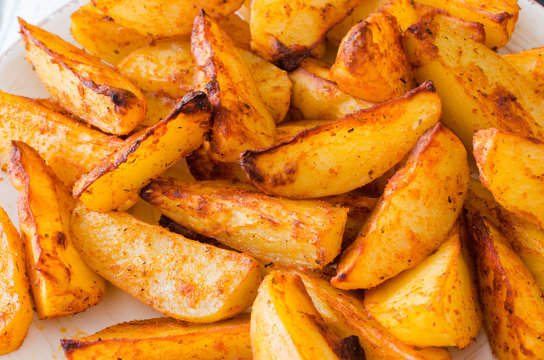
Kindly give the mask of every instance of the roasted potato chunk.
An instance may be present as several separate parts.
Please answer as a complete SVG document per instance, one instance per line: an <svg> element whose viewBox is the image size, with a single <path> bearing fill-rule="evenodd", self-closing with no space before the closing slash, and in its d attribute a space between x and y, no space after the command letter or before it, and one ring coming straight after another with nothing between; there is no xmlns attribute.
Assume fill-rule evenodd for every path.
<svg viewBox="0 0 544 360"><path fill-rule="evenodd" d="M238 160L240 154L247 149L258 149L271 145L274 139L275 127L274 120L261 99L248 67L228 36L220 28L217 23L208 16L201 12L195 19L192 37L192 51L195 64L194 82L196 87L206 91L214 108L212 133L210 143L210 155L214 160L226 162L234 162Z"/></svg>
<svg viewBox="0 0 544 360"><path fill-rule="evenodd" d="M0 318L0 356L16 350L20 347L26 336L33 317L32 306L29 291L29 285L27 276L25 272L25 258L24 249L19 234L6 213L4 209L0 208L0 307L2 311Z"/></svg>
<svg viewBox="0 0 544 360"><path fill-rule="evenodd" d="M186 158L188 168L192 176L197 180L228 180L234 183L242 182L247 183L248 181L244 171L238 163L222 162L212 160L208 154L208 150L204 145Z"/></svg>
<svg viewBox="0 0 544 360"><path fill-rule="evenodd" d="M29 279L35 307L39 317L43 319L63 316L83 311L101 301L105 293L105 281L88 267L74 246L69 229L70 216L74 203L69 191L52 172L35 150L24 143L13 141L8 169L11 182L19 193L18 207L21 235L26 254L26 269Z"/></svg>
<svg viewBox="0 0 544 360"><path fill-rule="evenodd" d="M541 95L544 96L544 47L539 47L513 54L506 54L501 57L508 62L517 72L523 76L528 83L532 85L535 90Z"/></svg>
<svg viewBox="0 0 544 360"><path fill-rule="evenodd" d="M164 178L159 178L142 190L141 197L153 205L165 215L181 225L195 232L215 239L231 248L245 252L264 262L272 262L279 265L309 268L320 268L329 263L339 254L346 220L348 208L334 207L322 201L296 201L268 196L254 190L251 186L240 184L234 185L228 181L187 182Z"/></svg>
<svg viewBox="0 0 544 360"><path fill-rule="evenodd" d="M146 113L144 121L135 129L138 131L155 125L159 122L167 117L173 110L180 99L173 97L162 92L154 92L144 91L144 96L146 97L147 105Z"/></svg>
<svg viewBox="0 0 544 360"><path fill-rule="evenodd" d="M531 138L526 138L495 129L479 130L474 136L474 154L480 173L480 181L492 192L494 197L505 209L544 229L544 209L538 199L542 199L544 195L544 179L542 175L544 171L544 142Z"/></svg>
<svg viewBox="0 0 544 360"><path fill-rule="evenodd" d="M355 97L372 102L381 102L401 96L416 86L407 57L402 47L401 34L397 23L394 17L383 11L371 14L366 20L354 26L343 39L334 64L331 69L331 75L341 90Z"/></svg>
<svg viewBox="0 0 544 360"><path fill-rule="evenodd" d="M544 352L544 299L532 276L529 271L510 247L500 232L488 221L476 215L472 220L474 242L472 244L477 266L480 298L484 312L484 323L492 350L499 359L539 359Z"/></svg>
<svg viewBox="0 0 544 360"><path fill-rule="evenodd" d="M300 120L298 121L291 121L281 125L276 128L276 132L275 143L277 144L289 140L299 133L303 131L311 129L331 122L334 120Z"/></svg>
<svg viewBox="0 0 544 360"><path fill-rule="evenodd" d="M86 337L60 340L66 356L68 360L109 359L130 359L134 360L159 359L192 359L213 360L220 359L231 360L252 358L250 334L249 314L241 314L237 318L212 324L192 324L169 318L161 318L131 321L112 326Z"/></svg>
<svg viewBox="0 0 544 360"><path fill-rule="evenodd" d="M338 266L337 274L331 281L334 286L344 289L371 288L420 263L446 240L446 236L459 216L466 194L469 172L466 152L462 144L454 134L439 123L427 132L418 140L405 166L397 172L389 182L383 195L353 244L343 253Z"/></svg>
<svg viewBox="0 0 544 360"><path fill-rule="evenodd" d="M144 118L146 107L145 97L139 89L114 69L102 62L97 58L65 41L59 37L19 19L21 35L25 46L28 60L36 73L55 100L78 117L108 133L120 135L130 133Z"/></svg>
<svg viewBox="0 0 544 360"><path fill-rule="evenodd" d="M182 158L189 155L202 144L210 127L211 105L206 95L202 92L197 91L189 94L182 98L169 116L155 125L140 132L127 139L125 144L114 153L100 163L92 171L82 176L73 186L73 196L80 199L90 210L103 212L120 209L127 209L126 205L132 206L139 198L138 193L146 185Z"/></svg>
<svg viewBox="0 0 544 360"><path fill-rule="evenodd" d="M251 304L256 295L257 288L261 279L258 262L247 255L221 249L189 240L180 235L171 233L159 226L147 224L124 212L99 213L90 211L80 203L75 209L72 217L71 228L75 244L82 253L86 254L86 261L91 267L113 284L157 310L177 319L193 322L208 323L231 317L239 313Z"/></svg>
<svg viewBox="0 0 544 360"><path fill-rule="evenodd" d="M366 184L382 174L402 159L410 150L424 131L436 124L440 117L441 105L439 96L435 93L431 83L426 83L402 97L352 114L336 121L301 133L290 140L273 146L267 149L245 152L240 161L251 183L266 193L294 198L309 198L341 194Z"/></svg>

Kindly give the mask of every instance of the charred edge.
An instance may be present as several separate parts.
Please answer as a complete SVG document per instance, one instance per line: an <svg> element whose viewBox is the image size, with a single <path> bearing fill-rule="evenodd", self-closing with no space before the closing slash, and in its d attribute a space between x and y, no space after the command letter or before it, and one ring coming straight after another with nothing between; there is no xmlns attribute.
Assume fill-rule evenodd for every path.
<svg viewBox="0 0 544 360"><path fill-rule="evenodd" d="M346 273L342 272L342 273L337 274L335 278L335 281L341 282L345 281L347 277Z"/></svg>
<svg viewBox="0 0 544 360"><path fill-rule="evenodd" d="M63 349L66 354L70 354L75 350L85 347L85 343L79 340L71 339L61 339L60 341L62 349Z"/></svg>
<svg viewBox="0 0 544 360"><path fill-rule="evenodd" d="M186 94L176 105L171 113L166 117L165 122L175 117L181 113L188 114L199 112L211 112L212 108L211 104L205 92L199 91L193 91L193 92Z"/></svg>
<svg viewBox="0 0 544 360"><path fill-rule="evenodd" d="M274 42L272 45L273 61L275 65L284 70L290 72L296 69L304 58L311 56L311 48L303 47L299 45L295 45L291 47L286 46L278 40L274 38Z"/></svg>
<svg viewBox="0 0 544 360"><path fill-rule="evenodd" d="M254 156L259 154L259 151L247 150L241 154L239 162L240 165L246 174L249 180L256 183L264 183L264 177L263 175L256 165L254 161Z"/></svg>
<svg viewBox="0 0 544 360"><path fill-rule="evenodd" d="M506 22L514 17L514 15L507 12L501 12L503 13L495 14L487 14L493 21L499 24L502 24Z"/></svg>
<svg viewBox="0 0 544 360"><path fill-rule="evenodd" d="M141 190L139 194L140 198L147 202L152 203L152 197L151 192L152 194L152 189L151 189L154 185L156 181L152 181L152 182L148 184L144 187ZM162 220L162 215L161 218Z"/></svg>
<svg viewBox="0 0 544 360"><path fill-rule="evenodd" d="M65 248L66 246L66 235L62 232L58 232L57 235L57 244L62 247Z"/></svg>
<svg viewBox="0 0 544 360"><path fill-rule="evenodd" d="M159 221L159 225L168 230L189 239L208 244L216 245L220 243L216 240L200 234L189 229L181 225L169 218L162 214Z"/></svg>
<svg viewBox="0 0 544 360"><path fill-rule="evenodd" d="M343 339L343 347L347 355L347 359L351 359L364 360L366 359L366 355L363 348L361 347L358 336L352 335Z"/></svg>

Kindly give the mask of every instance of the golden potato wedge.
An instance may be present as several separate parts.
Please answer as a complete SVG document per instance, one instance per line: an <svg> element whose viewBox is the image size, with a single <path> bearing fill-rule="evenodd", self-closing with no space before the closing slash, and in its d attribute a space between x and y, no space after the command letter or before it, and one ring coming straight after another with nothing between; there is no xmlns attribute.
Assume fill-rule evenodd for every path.
<svg viewBox="0 0 544 360"><path fill-rule="evenodd" d="M472 244L477 266L480 298L484 312L484 323L492 350L499 359L540 359L544 351L544 299L532 276L529 271L510 247L500 232L488 221L476 215L472 220L472 229L474 240Z"/></svg>
<svg viewBox="0 0 544 360"><path fill-rule="evenodd" d="M240 184L233 185L230 181L183 182L170 178L159 178L143 189L140 196L154 206L165 215L181 225L197 233L213 238L234 249L245 252L260 260L286 266L309 268L320 268L329 263L339 254L346 222L348 209L333 206L321 201L297 201L271 197L255 191L251 186Z"/></svg>
<svg viewBox="0 0 544 360"><path fill-rule="evenodd" d="M189 156L186 159L189 170L194 179L199 180L228 180L234 183L242 182L247 183L248 181L244 171L238 163L213 161L208 154L208 148L204 145L196 150Z"/></svg>
<svg viewBox="0 0 544 360"><path fill-rule="evenodd" d="M204 140L210 127L211 105L205 93L199 91L195 91L183 97L168 116L157 124L138 133L127 139L125 144L114 153L105 159L92 170L81 177L74 185L72 192L74 197L80 199L90 210L103 212L120 209L127 209L126 205L132 206L139 198L138 193L146 185L178 161L200 147Z"/></svg>
<svg viewBox="0 0 544 360"><path fill-rule="evenodd" d="M281 125L276 128L275 144L278 144L283 142L289 140L299 133L306 130L313 129L313 128L333 122L335 120L301 120L297 121L291 121Z"/></svg>
<svg viewBox="0 0 544 360"><path fill-rule="evenodd" d="M239 16L236 14L240 12L238 12L222 18L219 18L217 21L220 26L229 36L237 47L247 50L250 50L250 44L251 38L249 24Z"/></svg>
<svg viewBox="0 0 544 360"><path fill-rule="evenodd" d="M316 359L360 359L347 351L341 339L328 328L314 306L299 276L295 274L274 271L265 277L258 291L258 295L252 307L251 320L251 341L254 358L263 360L270 359L303 359L307 360Z"/></svg>
<svg viewBox="0 0 544 360"><path fill-rule="evenodd" d="M92 54L105 61L113 65L117 65L126 55L137 49L147 45L154 38L142 34L132 29L116 23L112 18L99 11L92 3L88 3L72 13L70 31L77 42L85 49Z"/></svg>
<svg viewBox="0 0 544 360"><path fill-rule="evenodd" d="M477 336L482 325L482 317L475 280L472 276L468 262L462 251L458 225L456 225L446 240L435 253L431 255L415 267L405 271L384 283L365 292L364 304L369 313L390 332L404 343L420 347L433 346L451 346L463 348L471 344Z"/></svg>
<svg viewBox="0 0 544 360"><path fill-rule="evenodd" d="M212 324L192 324L169 318L161 318L142 320L136 320L111 326L92 335L80 338L62 339L61 344L67 359L71 360L108 359L130 359L134 360L159 359L200 359L204 360L229 359L252 359L250 336L249 314L241 314L236 318Z"/></svg>
<svg viewBox="0 0 544 360"><path fill-rule="evenodd" d="M177 0L170 0L166 1L160 0L92 0L93 4L100 10L120 24L138 31L143 34L163 36L171 36L178 35L185 36L191 34L193 20L199 13L201 8L214 17L223 17L233 13L241 6L244 0L185 0L181 1Z"/></svg>
<svg viewBox="0 0 544 360"><path fill-rule="evenodd" d="M141 130L145 128L150 127L155 125L168 116L176 106L180 99L168 95L161 91L155 92L143 91L144 95L146 98L147 103L146 114L144 120L135 130Z"/></svg>
<svg viewBox="0 0 544 360"><path fill-rule="evenodd" d="M314 305L328 327L341 337L357 336L365 352L367 360L448 360L452 358L446 349L433 347L419 348L403 343L386 330L378 323L369 317L365 311L363 302L352 293L334 288L326 279L298 272Z"/></svg>
<svg viewBox="0 0 544 360"><path fill-rule="evenodd" d="M47 166L36 151L24 143L13 141L8 169L11 182L19 193L18 207L21 235L26 254L26 269L29 279L35 307L40 318L53 318L81 312L101 301L105 293L105 281L88 267L74 246L69 229L70 216L74 203L69 191Z"/></svg>
<svg viewBox="0 0 544 360"><path fill-rule="evenodd" d="M405 166L397 172L389 182L383 195L353 244L343 253L338 266L337 274L331 281L334 286L344 289L371 288L420 263L446 240L446 236L460 214L466 194L469 172L466 152L462 144L456 136L439 123L420 138L414 148Z"/></svg>
<svg viewBox="0 0 544 360"><path fill-rule="evenodd" d="M492 193L497 202L502 205L505 209L544 229L544 210L540 201L544 195L544 142L533 138L526 138L495 129L485 129L477 132L474 136L474 154L480 173L480 180Z"/></svg>
<svg viewBox="0 0 544 360"><path fill-rule="evenodd" d="M100 61L100 59L70 44L59 37L19 19L21 35L26 49L27 59L54 99L67 109L78 117L108 133L120 135L127 134L135 128L144 118L146 107L145 98L140 90L127 79L119 74L115 69Z"/></svg>
<svg viewBox="0 0 544 360"><path fill-rule="evenodd" d="M239 313L251 304L256 295L257 288L261 279L258 262L247 255L221 249L189 240L180 235L171 233L159 226L147 224L124 212L114 212L104 213L92 212L79 203L72 216L71 228L76 246L84 254L89 265L113 284L157 310L177 319L193 322L208 323L231 317Z"/></svg>
<svg viewBox="0 0 544 360"><path fill-rule="evenodd" d="M82 175L90 170L103 159L118 149L124 141L116 137L106 135L68 117L54 111L35 100L24 97L8 94L0 91L0 166L5 169L9 161L9 154L12 139L24 142L36 149L41 156L61 180L69 187Z"/></svg>
<svg viewBox="0 0 544 360"><path fill-rule="evenodd" d="M441 102L431 83L428 82L400 98L354 113L334 122L301 133L290 140L273 146L267 149L245 152L240 161L251 183L266 193L294 198L309 198L341 194L366 184L382 174L402 159L410 150L424 131L436 124L440 117L441 109Z"/></svg>
<svg viewBox="0 0 544 360"><path fill-rule="evenodd" d="M222 244L216 240L197 233L181 225L169 218L161 214L158 224L169 231L183 236L188 239L198 241L198 242L211 245L228 250L234 250Z"/></svg>
<svg viewBox="0 0 544 360"><path fill-rule="evenodd" d="M473 132L481 129L493 127L527 136L544 139L544 108L542 98L508 63L492 50L462 34L449 31L451 27L443 17L437 15L431 19L423 18L406 32L404 46L410 60L415 67L414 72L417 81L432 80L443 101L443 123L458 136L471 153Z"/></svg>
<svg viewBox="0 0 544 360"><path fill-rule="evenodd" d="M275 127L275 122L261 99L248 67L230 39L209 16L201 12L195 19L192 37L192 51L195 64L194 82L196 87L207 92L214 109L214 116L210 145L210 156L215 160L225 162L234 162L238 160L240 154L247 149L258 149L271 145L274 139Z"/></svg>
<svg viewBox="0 0 544 360"><path fill-rule="evenodd" d="M535 90L541 95L544 96L544 46L524 51L518 53L502 55L502 58L508 62L517 72L523 76L528 83L532 85Z"/></svg>
<svg viewBox="0 0 544 360"><path fill-rule="evenodd" d="M265 58L271 61L279 67L288 71L293 71L299 66L302 59L311 55L322 42L328 30L345 18L360 1L354 0L336 0L325 2L316 1L296 2L288 4L284 1L276 0L253 0L251 4L250 27L252 49Z"/></svg>
<svg viewBox="0 0 544 360"><path fill-rule="evenodd" d="M378 103L401 96L416 86L409 62L403 49L399 27L394 17L385 11L381 11L372 14L364 21L354 26L342 40L336 60L331 69L331 75L341 90L355 97L368 101Z"/></svg>
<svg viewBox="0 0 544 360"><path fill-rule="evenodd" d="M461 19L483 24L485 31L485 45L491 48L499 48L505 45L510 38L518 18L519 11L519 7L516 0L495 1L477 0L417 0L417 2L426 5L445 10L448 13Z"/></svg>
<svg viewBox="0 0 544 360"><path fill-rule="evenodd" d="M16 350L20 347L26 336L33 317L32 305L29 292L29 284L27 276L25 272L25 258L24 249L19 234L6 213L4 209L0 208L0 307L2 311L0 318L0 356Z"/></svg>

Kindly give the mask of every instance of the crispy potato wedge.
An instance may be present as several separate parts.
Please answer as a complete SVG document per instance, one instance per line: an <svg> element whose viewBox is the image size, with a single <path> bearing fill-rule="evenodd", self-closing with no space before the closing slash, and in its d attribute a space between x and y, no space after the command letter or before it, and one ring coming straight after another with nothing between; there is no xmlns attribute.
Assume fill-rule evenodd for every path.
<svg viewBox="0 0 544 360"><path fill-rule="evenodd" d="M544 351L544 299L532 276L529 271L510 247L500 232L488 221L476 215L472 220L472 229L474 240L472 244L477 266L480 298L484 312L484 323L492 350L499 359L540 359Z"/></svg>
<svg viewBox="0 0 544 360"><path fill-rule="evenodd" d="M253 0L251 6L250 25L252 49L265 58L271 61L279 67L288 71L292 71L298 67L302 59L311 55L314 50L321 44L328 30L345 18L360 1L354 0L335 0L327 2L312 1L291 3L287 5L284 1L274 0ZM301 32L301 24L305 30Z"/></svg>
<svg viewBox="0 0 544 360"><path fill-rule="evenodd" d="M21 35L26 49L27 59L54 99L67 109L78 117L108 133L120 135L127 134L143 121L146 109L145 98L140 90L127 79L119 74L115 69L100 61L100 59L76 47L57 36L19 19Z"/></svg>
<svg viewBox="0 0 544 360"><path fill-rule="evenodd" d="M440 16L436 16L431 19L423 18L406 32L404 46L410 60L415 67L414 72L417 81L432 80L442 98L444 111L443 118L444 124L459 136L466 148L471 152L473 132L481 129L493 127L523 135L544 139L544 108L542 98L531 87L508 63L492 50L461 33L450 32L447 20Z"/></svg>
<svg viewBox="0 0 544 360"><path fill-rule="evenodd" d="M215 160L225 162L234 162L238 160L240 154L247 149L259 149L270 145L274 142L275 123L259 95L257 88L248 67L228 36L223 32L215 21L202 12L195 19L192 37L192 51L195 64L194 82L196 87L206 91L214 108L214 116L210 145L210 156Z"/></svg>
<svg viewBox="0 0 544 360"><path fill-rule="evenodd" d="M231 317L241 312L253 302L260 279L259 263L247 255L221 249L189 240L180 235L171 233L159 226L147 224L124 212L99 213L90 211L80 203L75 209L72 217L71 228L76 246L84 254L89 265L113 284L157 310L177 319L193 322L208 323Z"/></svg>
<svg viewBox="0 0 544 360"><path fill-rule="evenodd" d="M211 105L205 93L196 90L182 98L169 116L155 125L140 132L127 139L125 144L95 167L92 171L82 176L74 185L72 193L75 198L79 198L90 210L103 212L120 209L126 209L127 202L131 206L139 199L138 194L142 188L178 161L200 147L204 140L210 127Z"/></svg>
<svg viewBox="0 0 544 360"><path fill-rule="evenodd" d="M331 262L339 253L348 212L348 208L334 207L322 201L297 201L271 197L255 191L251 186L240 184L234 185L229 181L184 182L169 178L159 178L142 190L141 197L153 205L165 215L181 225L200 234L213 238L234 249L245 252L264 262L272 262L279 265L309 268L320 268Z"/></svg>
<svg viewBox="0 0 544 360"><path fill-rule="evenodd" d="M202 180L228 180L234 183L242 182L247 183L248 181L245 173L238 163L222 162L212 160L208 154L208 150L204 145L202 147L196 150L189 156L186 159L189 170L194 179L201 181Z"/></svg>
<svg viewBox="0 0 544 360"><path fill-rule="evenodd" d="M357 336L365 352L367 360L447 360L452 358L446 349L429 347L419 348L403 343L386 330L378 323L368 316L365 311L363 302L352 293L334 288L326 279L298 272L314 305L328 327L341 337Z"/></svg>
<svg viewBox="0 0 544 360"><path fill-rule="evenodd" d="M417 2L426 5L445 10L450 14L464 20L481 23L484 27L486 36L485 43L489 48L499 48L505 45L510 38L518 18L519 11L519 7L516 0L495 1L477 0L417 0Z"/></svg>
<svg viewBox="0 0 544 360"><path fill-rule="evenodd" d="M462 144L456 136L439 123L420 138L414 148L405 166L397 172L389 182L383 195L353 244L343 253L338 266L337 274L331 281L334 286L344 289L371 288L418 264L439 247L459 216L466 194L469 172L466 152Z"/></svg>
<svg viewBox="0 0 544 360"><path fill-rule="evenodd" d="M79 44L90 53L107 62L113 65L117 65L126 55L137 49L147 45L153 38L142 34L132 29L116 23L113 19L103 13L90 3L89 3L76 10L71 16L71 21L70 32Z"/></svg>
<svg viewBox="0 0 544 360"><path fill-rule="evenodd" d="M0 166L5 169L9 161L9 153L11 146L11 140L23 141L36 149L41 156L61 180L69 187L82 175L90 170L103 159L118 149L124 141L116 137L106 135L68 117L56 112L34 100L24 97L8 94L0 91Z"/></svg>
<svg viewBox="0 0 544 360"><path fill-rule="evenodd" d="M279 125L276 129L275 143L278 144L289 140L302 131L311 129L329 123L333 122L335 120L300 120L298 121L291 121L284 124Z"/></svg>
<svg viewBox="0 0 544 360"><path fill-rule="evenodd" d="M369 313L389 331L404 343L420 347L433 346L452 346L463 348L471 344L477 336L482 325L482 316L478 300L477 287L462 249L458 225L456 225L446 240L435 253L431 255L415 267L405 271L375 288L368 290L365 294L364 304Z"/></svg>
<svg viewBox="0 0 544 360"><path fill-rule="evenodd" d="M32 305L29 292L29 284L27 276L25 272L25 258L24 249L18 232L12 223L4 209L0 208L0 307L2 311L0 318L0 356L16 350L20 347L26 336L32 320L33 314Z"/></svg>
<svg viewBox="0 0 544 360"><path fill-rule="evenodd" d="M382 174L402 159L410 150L424 131L436 124L440 117L441 109L441 102L431 83L428 82L400 98L354 113L334 122L301 133L290 140L263 150L245 151L240 162L251 183L266 193L294 198L309 198L341 194L364 185Z"/></svg>
<svg viewBox="0 0 544 360"><path fill-rule="evenodd" d="M26 269L28 276L36 310L40 319L58 317L81 312L101 301L105 293L105 281L87 266L75 247L69 229L70 216L74 203L69 191L53 173L34 149L21 142L13 141L8 169L11 182L19 193L18 207L21 235L26 254Z"/></svg>
<svg viewBox="0 0 544 360"><path fill-rule="evenodd" d="M541 95L544 96L544 45L543 47L539 47L513 54L502 55L502 58L508 62L517 72L523 76L528 83L532 85L535 90Z"/></svg>
<svg viewBox="0 0 544 360"><path fill-rule="evenodd" d="M278 271L273 271L265 277L258 291L258 295L252 307L251 320L251 340L254 359L271 359L359 359L348 352L341 339L328 328L314 306L299 276Z"/></svg>
<svg viewBox="0 0 544 360"><path fill-rule="evenodd" d="M250 50L250 43L251 39L250 30L248 22L244 20L239 16L238 17L239 12L224 17L217 20L220 26L229 36L237 47L247 50Z"/></svg>
<svg viewBox="0 0 544 360"><path fill-rule="evenodd" d="M61 344L68 360L113 359L191 359L213 360L220 359L252 359L250 335L249 314L241 314L236 318L212 324L192 324L169 318L161 318L142 320L136 320L111 326L92 335L80 338L62 339Z"/></svg>
<svg viewBox="0 0 544 360"><path fill-rule="evenodd" d="M364 21L355 25L342 40L335 62L331 69L331 75L341 90L355 97L368 101L377 103L399 97L416 86L409 62L403 49L399 27L394 17L385 11L381 11L372 14Z"/></svg>
<svg viewBox="0 0 544 360"><path fill-rule="evenodd" d="M474 154L480 173L480 181L492 192L494 197L505 209L544 229L544 210L540 201L544 195L544 179L542 175L544 171L544 142L531 138L526 138L495 129L485 129L477 132L474 136Z"/></svg>

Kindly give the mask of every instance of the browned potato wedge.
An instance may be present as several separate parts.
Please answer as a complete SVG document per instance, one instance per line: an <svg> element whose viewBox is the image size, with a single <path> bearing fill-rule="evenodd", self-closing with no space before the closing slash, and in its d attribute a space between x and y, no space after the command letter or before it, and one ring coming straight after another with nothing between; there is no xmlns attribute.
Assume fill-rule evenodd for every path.
<svg viewBox="0 0 544 360"><path fill-rule="evenodd" d="M202 92L197 91L188 94L180 100L169 116L155 125L140 132L127 139L126 143L92 170L84 175L73 186L73 196L80 199L90 210L102 212L127 208L128 203L130 207L139 199L138 194L142 188L182 158L189 155L202 144L210 127L211 105L206 95Z"/></svg>
<svg viewBox="0 0 544 360"><path fill-rule="evenodd" d="M415 267L405 271L394 278L365 293L364 304L369 313L389 331L404 343L420 347L433 346L452 346L463 348L471 344L477 335L482 325L482 318L475 280L472 276L464 251L462 251L458 224L438 250Z"/></svg>
<svg viewBox="0 0 544 360"><path fill-rule="evenodd" d="M250 50L250 42L251 40L249 24L239 16L238 17L239 12L238 12L225 17L218 19L218 22L220 26L229 36L237 47L247 50Z"/></svg>
<svg viewBox="0 0 544 360"><path fill-rule="evenodd" d="M495 129L485 129L477 132L474 136L474 154L480 173L480 180L493 194L494 198L507 210L516 214L522 218L537 225L544 229L544 209L540 200L544 195L544 179L542 175L544 171L544 142L535 139L522 137Z"/></svg>
<svg viewBox="0 0 544 360"><path fill-rule="evenodd" d="M192 176L197 180L228 180L234 183L242 182L247 183L248 181L244 171L238 163L217 162L211 159L208 154L208 150L203 146L195 151L189 156L186 159L189 170Z"/></svg>
<svg viewBox="0 0 544 360"><path fill-rule="evenodd" d="M92 54L103 60L113 65L117 65L126 55L137 49L147 45L152 39L152 38L117 23L110 17L98 10L92 3L88 3L76 11L71 16L71 23L70 30L73 36L80 45Z"/></svg>
<svg viewBox="0 0 544 360"><path fill-rule="evenodd" d="M90 211L80 204L75 209L72 217L71 228L76 246L84 254L89 265L114 285L161 312L178 319L192 322L207 323L231 317L241 312L253 302L260 279L259 263L247 255L221 249L189 240L180 235L171 233L159 226L147 224L123 212L98 213Z"/></svg>
<svg viewBox="0 0 544 360"><path fill-rule="evenodd" d="M144 118L146 107L145 98L139 89L114 69L102 62L97 58L65 41L59 37L19 19L22 39L26 49L27 59L54 99L67 109L78 117L106 132L114 134L126 134L133 130Z"/></svg>
<svg viewBox="0 0 544 360"><path fill-rule="evenodd" d="M0 356L16 350L20 347L26 336L33 317L32 306L29 291L29 285L27 276L25 272L25 260L24 249L19 234L6 213L4 209L0 208L0 307L2 310L2 319L0 327Z"/></svg>
<svg viewBox="0 0 544 360"><path fill-rule="evenodd" d="M82 175L90 170L103 159L115 151L123 144L122 140L116 137L106 135L59 113L53 111L48 107L28 98L9 94L0 91L0 166L5 169L9 161L9 154L12 139L25 142L34 148L48 164L58 177L69 187Z"/></svg>
<svg viewBox="0 0 544 360"><path fill-rule="evenodd" d="M240 162L252 184L266 193L294 198L309 198L341 194L366 184L378 177L402 159L410 150L424 131L436 124L440 117L441 109L441 102L431 83L426 83L402 97L347 116L339 120L301 133L290 140L263 150L245 151Z"/></svg>
<svg viewBox="0 0 544 360"><path fill-rule="evenodd" d="M334 288L327 280L306 274L298 273L317 310L324 319L326 324L337 334L342 337L357 336L361 345L364 349L367 360L448 360L452 358L446 349L436 348L419 348L403 343L375 321L369 317L365 311L363 302L352 293Z"/></svg>
<svg viewBox="0 0 544 360"><path fill-rule="evenodd" d="M142 320L136 320L111 326L92 335L81 338L69 339L62 339L61 344L68 360L108 359L190 359L213 360L220 359L231 360L252 358L250 334L249 314L242 314L236 318L212 324L192 324L169 318L161 318Z"/></svg>
<svg viewBox="0 0 544 360"><path fill-rule="evenodd" d="M225 162L234 162L238 160L240 154L247 149L258 149L271 145L274 139L275 127L274 120L261 99L248 67L230 39L210 17L201 12L195 19L192 37L192 51L195 64L195 73L194 82L196 87L206 91L214 108L214 117L210 145L210 156L215 160Z"/></svg>
<svg viewBox="0 0 544 360"><path fill-rule="evenodd" d="M29 279L35 307L40 318L50 318L63 316L83 311L101 301L105 293L105 281L88 267L74 246L69 229L70 216L74 203L69 191L47 166L36 151L24 143L13 141L10 161L8 169L11 182L19 193L18 208L22 241L26 252L26 269Z"/></svg>
<svg viewBox="0 0 544 360"><path fill-rule="evenodd" d="M544 108L542 99L522 77L508 63L492 50L462 34L449 31L451 27L443 17L437 15L431 19L424 18L405 33L405 49L411 62L415 67L414 72L417 81L432 80L442 98L444 108L443 123L457 134L469 151L472 149L472 137L474 132L483 128L494 127L521 135L544 139Z"/></svg>
<svg viewBox="0 0 544 360"><path fill-rule="evenodd" d="M276 128L276 132L275 143L277 144L289 140L299 133L303 131L311 129L325 124L330 123L335 120L301 120L297 121L292 121L281 125Z"/></svg>
<svg viewBox="0 0 544 360"><path fill-rule="evenodd" d="M295 274L274 271L265 277L258 291L258 295L252 308L251 319L251 340L254 358L263 360L296 359L304 360L317 359L362 359L349 353L339 337L328 328L314 306L299 276Z"/></svg>
<svg viewBox="0 0 544 360"><path fill-rule="evenodd" d="M343 39L335 62L331 69L331 75L341 90L355 97L374 102L382 102L402 95L415 87L415 83L408 60L402 46L400 30L395 18L384 11L371 14L365 21L354 26Z"/></svg>
<svg viewBox="0 0 544 360"><path fill-rule="evenodd" d="M535 90L541 95L544 96L544 45L543 47L539 47L513 54L502 55L502 57L524 77L527 82L532 85Z"/></svg>
<svg viewBox="0 0 544 360"><path fill-rule="evenodd" d="M519 7L516 0L495 1L477 0L417 0L417 2L426 5L445 10L452 15L462 19L483 24L485 31L486 38L485 43L489 48L499 48L505 45L508 41L514 29L519 13Z"/></svg>
<svg viewBox="0 0 544 360"><path fill-rule="evenodd" d="M254 190L251 186L240 184L234 185L229 181L184 182L160 177L142 190L141 197L153 205L165 215L181 225L200 234L213 238L234 249L245 252L264 262L272 262L279 265L309 268L320 268L329 263L339 254L346 220L348 208L334 207L322 201L297 201L267 196Z"/></svg>
<svg viewBox="0 0 544 360"><path fill-rule="evenodd" d="M302 59L311 55L314 50L321 44L328 30L345 18L360 1L354 0L334 0L326 2L314 1L288 3L278 0L253 0L251 6L251 14L250 25L252 49L281 68L291 72L298 67ZM304 24L302 29L300 24Z"/></svg>
<svg viewBox="0 0 544 360"><path fill-rule="evenodd" d="M473 216L473 249L477 265L480 299L482 303L484 312L484 322L492 350L499 359L540 359L544 351L544 299L532 276L529 271L510 247L504 238L490 222L477 216Z"/></svg>
<svg viewBox="0 0 544 360"><path fill-rule="evenodd" d="M146 113L144 121L138 126L137 130L139 130L156 125L159 122L167 117L172 111L180 100L179 98L175 98L162 92L154 92L144 91L144 96L146 97L147 105Z"/></svg>
<svg viewBox="0 0 544 360"><path fill-rule="evenodd" d="M382 197L355 241L342 255L338 268L337 274L331 281L334 286L344 289L371 288L420 263L446 240L446 236L460 214L465 197L469 175L467 155L463 145L455 135L439 123L420 138L414 148L406 164L389 182Z"/></svg>
<svg viewBox="0 0 544 360"><path fill-rule="evenodd" d="M190 35L192 28L192 21L198 14L201 8L205 10L210 15L218 17L223 17L233 13L241 6L244 0L202 0L198 1L192 0L135 0L92 0L94 5L117 22L129 28L135 29L143 34L157 35L162 36L185 35Z"/></svg>

